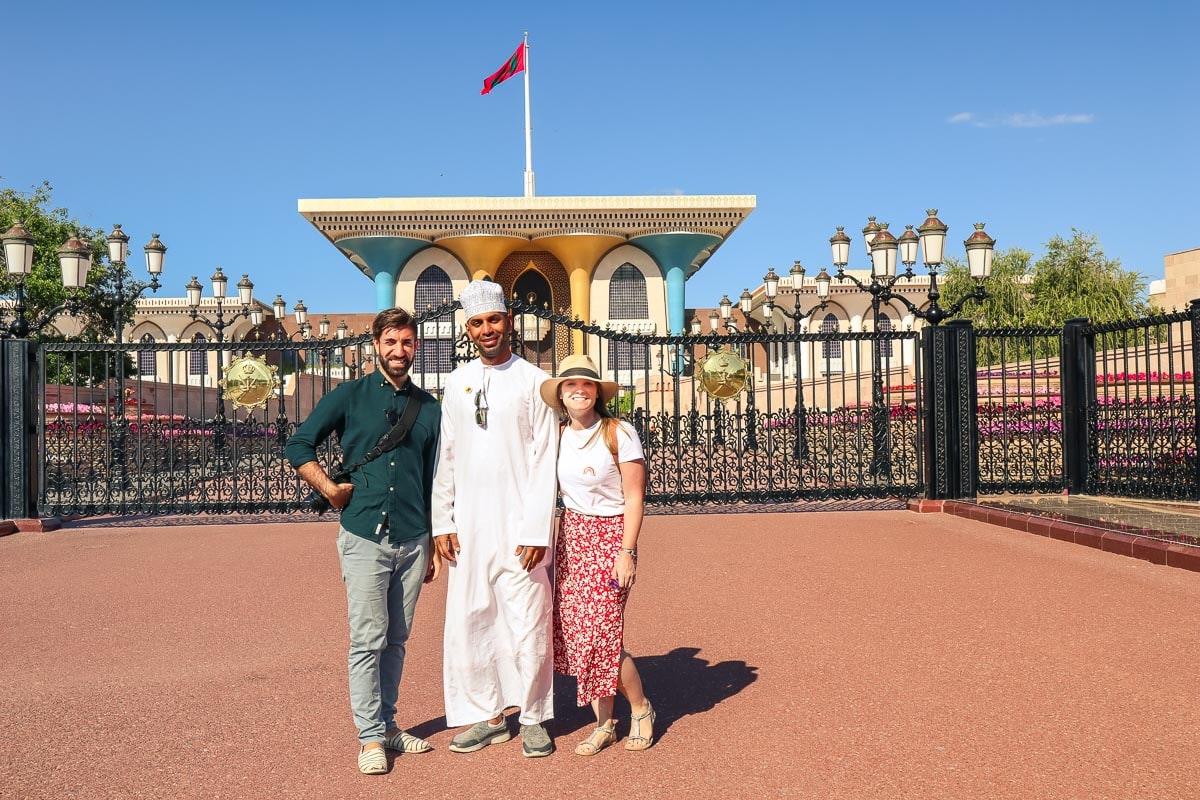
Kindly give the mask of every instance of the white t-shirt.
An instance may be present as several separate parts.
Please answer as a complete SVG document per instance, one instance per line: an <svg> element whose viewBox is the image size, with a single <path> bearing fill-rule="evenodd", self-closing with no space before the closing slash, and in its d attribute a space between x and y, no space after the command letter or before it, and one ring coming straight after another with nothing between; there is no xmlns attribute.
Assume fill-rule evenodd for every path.
<svg viewBox="0 0 1200 800"><path fill-rule="evenodd" d="M560 493L566 507L580 513L595 516L616 516L624 513L624 502L620 472L599 428L602 423L598 421L594 426L581 430L572 429L569 424L562 432L557 469ZM626 421L619 421L617 432L617 457L621 463L644 459L644 452L633 428Z"/></svg>

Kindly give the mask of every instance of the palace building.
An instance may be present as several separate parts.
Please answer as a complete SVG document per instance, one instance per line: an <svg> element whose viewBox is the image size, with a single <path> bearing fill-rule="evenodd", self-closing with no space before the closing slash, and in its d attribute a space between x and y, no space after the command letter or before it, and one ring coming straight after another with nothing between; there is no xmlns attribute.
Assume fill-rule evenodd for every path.
<svg viewBox="0 0 1200 800"><path fill-rule="evenodd" d="M470 280L488 278L501 284L506 292L579 318L650 334L682 333L685 329L685 284L756 207L754 195L659 196L307 199L298 201L299 212L374 284L376 309L400 306L418 311L455 299Z"/></svg>

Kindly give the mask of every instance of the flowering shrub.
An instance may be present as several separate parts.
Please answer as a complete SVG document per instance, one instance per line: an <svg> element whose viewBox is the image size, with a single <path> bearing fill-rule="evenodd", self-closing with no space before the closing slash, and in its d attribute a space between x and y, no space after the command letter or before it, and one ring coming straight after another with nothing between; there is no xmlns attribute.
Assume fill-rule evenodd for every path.
<svg viewBox="0 0 1200 800"><path fill-rule="evenodd" d="M1025 370L993 369L981 369L976 372L977 378L1026 378L1049 377L1058 377L1060 373L1056 370L1029 371Z"/></svg>
<svg viewBox="0 0 1200 800"><path fill-rule="evenodd" d="M48 416L49 414L68 414L75 415L86 414L107 413L106 406L83 403L49 403L44 406Z"/></svg>
<svg viewBox="0 0 1200 800"><path fill-rule="evenodd" d="M1151 371L1149 372L1127 373L1126 372L1110 373L1095 376L1097 385L1116 383L1155 383L1190 382L1193 377L1193 373L1189 371L1179 372L1165 372Z"/></svg>
<svg viewBox="0 0 1200 800"><path fill-rule="evenodd" d="M1193 397L1185 396L1175 397L1137 398L1098 397L1097 402L1099 417L1096 422L1097 431L1104 434L1132 435L1142 438L1165 435L1186 435L1192 430ZM1059 396L1029 402L980 404L977 409L980 433L982 437L1023 435L1060 436L1062 432L1061 409L1062 402Z"/></svg>
<svg viewBox="0 0 1200 800"><path fill-rule="evenodd" d="M1048 396L1058 396L1060 392L1057 387L1043 386L1034 386L1036 387L1022 389L1020 395ZM1018 394L1009 388L989 386L978 390L979 396L1009 396Z"/></svg>

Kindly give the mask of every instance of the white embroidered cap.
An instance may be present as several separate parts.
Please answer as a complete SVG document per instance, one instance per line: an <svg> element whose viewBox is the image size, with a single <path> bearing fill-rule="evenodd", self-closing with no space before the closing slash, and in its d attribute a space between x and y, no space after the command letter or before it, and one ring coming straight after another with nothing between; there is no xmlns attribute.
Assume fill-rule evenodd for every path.
<svg viewBox="0 0 1200 800"><path fill-rule="evenodd" d="M470 283L461 293L460 302L465 315L469 319L477 315L495 312L507 313L503 288L497 282L478 280Z"/></svg>

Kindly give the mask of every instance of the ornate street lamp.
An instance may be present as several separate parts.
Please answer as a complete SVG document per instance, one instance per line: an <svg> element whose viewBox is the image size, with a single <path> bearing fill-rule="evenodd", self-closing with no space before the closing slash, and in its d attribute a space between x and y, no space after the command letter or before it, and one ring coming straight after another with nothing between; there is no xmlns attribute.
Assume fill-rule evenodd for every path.
<svg viewBox="0 0 1200 800"><path fill-rule="evenodd" d="M800 298L806 271L799 261L795 261L789 273L792 280L790 292L795 298L791 310L787 309L776 304L779 291L779 277L771 267L763 279L765 299L763 307L767 325L772 325L774 311L778 310L784 316L791 320L795 326L827 306L831 290L831 278L823 266L816 278L816 290L819 303L806 311L801 311Z"/></svg>
<svg viewBox="0 0 1200 800"><path fill-rule="evenodd" d="M112 230L106 238L108 259L113 269L116 286L111 296L107 298L113 305L115 340L119 344L123 341L124 327L123 315L124 307L129 301L137 299L148 289L156 293L161 286L158 278L162 273L167 248L159 239L158 233L153 233L151 241L143 247L146 263L147 271L151 278L150 282L134 282L127 288L125 284L125 269L129 251L129 236L122 231L120 224L115 224Z"/></svg>
<svg viewBox="0 0 1200 800"><path fill-rule="evenodd" d="M195 320L201 320L215 331L218 342L224 342L224 329L232 324L240 317L250 317L253 300L253 284L245 273L237 284L238 298L241 307L226 320L224 309L228 279L219 265L211 279L213 295L217 305L216 315L212 318L200 315L198 309L201 301L202 287L195 275L185 287L191 318Z"/></svg>
<svg viewBox="0 0 1200 800"><path fill-rule="evenodd" d="M80 308L79 295L86 286L88 272L91 265L91 247L77 233L73 233L57 251L62 277L62 284L67 293L64 303L48 311L38 320L31 322L26 315L28 310L24 282L32 270L35 245L35 239L24 226L19 220L0 239L4 253L7 274L15 282L16 294L12 309L13 319L5 328L0 326L0 338L26 338L43 330L56 316L64 311L74 317Z"/></svg>
<svg viewBox="0 0 1200 800"><path fill-rule="evenodd" d="M936 326L946 319L955 316L969 300L982 301L988 296L981 280L989 276L995 240L986 234L983 223L977 223L975 233L964 242L972 278L976 280L974 290L946 310L938 302L937 272L944 258L944 245L948 227L937 218L938 209L928 209L926 221L914 231L910 224L898 240L889 232L887 223L878 223L870 216L862 234L871 260L871 279L865 282L843 271L848 261L850 239L840 225L830 241L838 281L848 280L871 295L874 330L879 331L881 304L897 300L916 317ZM884 404L880 347L872 346L872 424L873 452L871 475L885 477L890 474L889 410ZM919 248L924 254L924 262L929 271L928 308L921 309L906 297L894 291L897 281L914 279L913 266L917 260ZM896 265L897 257L905 267L904 273L897 274Z"/></svg>
<svg viewBox="0 0 1200 800"><path fill-rule="evenodd" d="M736 332L736 326L731 320L731 315L732 303L727 294L723 296L719 304L720 317L726 332L731 330Z"/></svg>
<svg viewBox="0 0 1200 800"><path fill-rule="evenodd" d="M765 300L763 306L766 325L772 328L774 311L778 309L783 316L791 320L794 330L803 321L827 306L831 288L831 278L823 266L816 278L816 290L819 303L802 312L800 300L806 271L798 259L790 269L791 284L789 292L794 299L790 310L776 304L779 292L779 276L772 267L763 277ZM796 401L793 413L796 430L794 450L798 463L802 463L808 459L807 422L802 382L800 344L797 340L794 344L793 360L796 371Z"/></svg>

